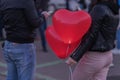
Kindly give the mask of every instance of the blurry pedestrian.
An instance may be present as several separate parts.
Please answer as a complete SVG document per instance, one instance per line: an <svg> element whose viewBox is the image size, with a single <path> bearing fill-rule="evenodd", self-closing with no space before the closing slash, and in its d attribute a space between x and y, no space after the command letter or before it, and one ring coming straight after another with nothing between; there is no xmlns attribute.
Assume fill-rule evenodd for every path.
<svg viewBox="0 0 120 80"><path fill-rule="evenodd" d="M80 8L82 9L86 9L86 7L85 0L79 0Z"/></svg>
<svg viewBox="0 0 120 80"><path fill-rule="evenodd" d="M82 8L79 8L79 5L77 0L69 0L69 10L73 11L77 11L78 10Z"/></svg>
<svg viewBox="0 0 120 80"><path fill-rule="evenodd" d="M86 8L85 10L88 12L90 7L91 1L92 0L85 0Z"/></svg>
<svg viewBox="0 0 120 80"><path fill-rule="evenodd" d="M95 4L90 12L90 14L92 18L92 22L91 26L89 30L85 35L82 40L80 44L77 48L68 59L66 62L66 63L70 65L74 64L78 62L78 63L75 69L74 68L73 76L73 80L106 80L107 75L110 65L112 62L113 58L111 50L115 47L114 41L115 41L116 32L118 25L119 21L118 12L118 5L116 4L116 0L96 0L96 4Z"/></svg>
<svg viewBox="0 0 120 80"><path fill-rule="evenodd" d="M118 4L120 8L120 0L118 0Z"/></svg>
<svg viewBox="0 0 120 80"><path fill-rule="evenodd" d="M120 54L120 29L118 27L116 35L116 39L115 44L116 44L114 49L112 51L113 54Z"/></svg>
<svg viewBox="0 0 120 80"><path fill-rule="evenodd" d="M69 1L71 0L66 0L66 9L69 10L70 10L69 5Z"/></svg>
<svg viewBox="0 0 120 80"><path fill-rule="evenodd" d="M90 3L91 5L91 0L79 0L80 5L81 9L82 9L88 12L89 11Z"/></svg>
<svg viewBox="0 0 120 80"><path fill-rule="evenodd" d="M117 53L120 53L120 25L117 30L116 39L116 43Z"/></svg>
<svg viewBox="0 0 120 80"><path fill-rule="evenodd" d="M5 80L34 80L34 76L36 60L36 51L34 43L35 35L36 35L35 30L39 27L43 20L43 16L39 17L35 6L34 0L0 0L0 10L2 13L4 24L5 31L6 33L6 40L3 47L3 51L4 57L7 63L7 70L8 68L7 75L7 79ZM45 13L42 15L46 15L46 13Z"/></svg>
<svg viewBox="0 0 120 80"><path fill-rule="evenodd" d="M41 39L42 49L45 53L46 52L48 51L47 48L46 40L45 35L45 31L47 27L47 22L45 17L44 16L44 20L42 24L40 25L39 30ZM43 11L47 11L48 8L48 4L49 0L39 0L38 10L40 15ZM48 13L48 15L49 15L49 14Z"/></svg>
<svg viewBox="0 0 120 80"><path fill-rule="evenodd" d="M116 39L116 46L118 50L118 53L120 53L120 26L119 26L117 30ZM120 0L118 0L118 4L120 8ZM119 17L120 19L120 14ZM120 23L118 24L120 25Z"/></svg>

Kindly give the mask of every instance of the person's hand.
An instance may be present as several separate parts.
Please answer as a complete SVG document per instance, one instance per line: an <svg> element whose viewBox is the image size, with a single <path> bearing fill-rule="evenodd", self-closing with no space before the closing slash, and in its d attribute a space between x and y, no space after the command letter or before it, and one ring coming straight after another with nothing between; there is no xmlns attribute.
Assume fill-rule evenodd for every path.
<svg viewBox="0 0 120 80"><path fill-rule="evenodd" d="M66 64L71 65L73 65L77 63L77 62L70 57L66 60Z"/></svg>
<svg viewBox="0 0 120 80"><path fill-rule="evenodd" d="M46 11L44 11L40 14L43 14L45 17L46 19L51 15Z"/></svg>

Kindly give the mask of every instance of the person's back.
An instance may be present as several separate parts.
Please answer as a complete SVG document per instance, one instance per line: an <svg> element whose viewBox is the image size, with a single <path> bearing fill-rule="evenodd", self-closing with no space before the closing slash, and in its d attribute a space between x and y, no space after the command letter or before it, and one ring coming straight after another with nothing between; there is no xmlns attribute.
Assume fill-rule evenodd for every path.
<svg viewBox="0 0 120 80"><path fill-rule="evenodd" d="M91 27L87 33L88 34L85 34L84 38L83 38L80 46L76 51L74 51L75 53L80 54L80 53L82 54L78 56L78 57L74 57L76 56L74 55L71 56L76 58L75 59L78 61L78 58L80 59L80 56L82 57L82 56L86 50L89 51L98 51L103 52L108 51L114 48L115 46L114 42L115 40L116 31L118 26L119 21L118 12L118 6L110 2L105 1L103 2L99 2L94 6L90 12L90 14L92 18L92 22ZM80 47L81 49L83 49L79 51Z"/></svg>
<svg viewBox="0 0 120 80"><path fill-rule="evenodd" d="M7 40L19 43L29 43L34 41L35 34L34 33L35 28L39 26L37 25L40 25L41 21L39 17L35 11L36 10L34 6L33 8L34 1L33 3L33 0L27 0L29 1L23 0L1 0L1 5L2 3L1 7L3 16L4 22L7 38Z"/></svg>
<svg viewBox="0 0 120 80"><path fill-rule="evenodd" d="M40 25L39 29L41 41L42 49L44 52L47 52L47 45L45 35L45 31L47 27L47 21L45 17L44 20L42 24ZM38 0L38 4L36 0L36 2L38 5L37 4L39 14L43 12L43 11L47 11L48 5L49 0Z"/></svg>
<svg viewBox="0 0 120 80"><path fill-rule="evenodd" d="M92 23L89 30L88 31L82 39L78 47L75 49L70 57L66 62L68 64L74 64L78 62L78 64L75 69L73 73L73 79L76 80L106 80L107 75L110 65L112 62L113 58L111 50L115 47L115 42L114 44L116 33L116 31L119 23L118 10L118 6L116 2L115 1L117 0L96 0L96 2L93 6L90 12L90 13L92 19Z"/></svg>
<svg viewBox="0 0 120 80"><path fill-rule="evenodd" d="M97 11L101 10L99 11L103 13L101 14L102 13L95 15L91 13L92 14L91 16L93 17L93 21L95 17L96 19L96 22L95 20L93 24L97 23L96 25L101 25L97 28L99 28L97 34L96 34L97 36L95 41L90 49L90 51L107 51L113 49L115 47L114 40L115 42L116 32L118 25L119 21L118 12L117 14L114 10L114 8L107 7L110 5L106 6L108 4L106 3L100 3L98 4L93 8L92 13L93 11ZM101 23L99 20L99 24L97 21L97 20L101 19ZM96 18L97 16L99 18ZM95 10L98 9L100 10ZM93 29L96 30L98 29Z"/></svg>

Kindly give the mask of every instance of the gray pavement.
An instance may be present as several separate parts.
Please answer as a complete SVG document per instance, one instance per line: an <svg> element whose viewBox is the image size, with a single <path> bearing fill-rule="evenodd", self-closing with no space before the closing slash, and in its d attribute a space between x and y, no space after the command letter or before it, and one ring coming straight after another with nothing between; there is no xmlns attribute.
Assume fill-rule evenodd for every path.
<svg viewBox="0 0 120 80"><path fill-rule="evenodd" d="M106 80L120 80L120 54L113 54L113 62L114 66L111 66L108 74L108 79Z"/></svg>

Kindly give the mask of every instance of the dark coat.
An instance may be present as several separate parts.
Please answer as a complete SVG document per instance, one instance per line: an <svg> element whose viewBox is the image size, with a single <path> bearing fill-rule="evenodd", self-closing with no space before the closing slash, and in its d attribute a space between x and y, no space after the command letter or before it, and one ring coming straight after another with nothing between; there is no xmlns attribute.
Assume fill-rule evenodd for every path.
<svg viewBox="0 0 120 80"><path fill-rule="evenodd" d="M36 0L37 7L43 11L46 11L48 8L48 4L49 0Z"/></svg>
<svg viewBox="0 0 120 80"><path fill-rule="evenodd" d="M79 61L85 53L85 52L90 51L101 52L105 52L110 50L114 48L115 46L114 42L115 40L116 32L118 25L119 22L118 11L115 11L119 9L113 10L112 8L114 8L116 7L114 6L111 8L111 6L110 8L111 4L110 5L110 6L106 4L104 3L100 3L96 5L92 8L92 9L90 13L90 14L92 18L92 24L87 34L85 34L85 35L82 39L82 41L80 45L78 47L73 53L71 56L71 58L75 60L75 61Z"/></svg>
<svg viewBox="0 0 120 80"><path fill-rule="evenodd" d="M34 41L35 35L35 30L38 26L39 27L43 20L43 18L39 16L35 6L34 0L0 0L0 10L2 11L4 23L5 26L4 27L6 32L7 40L12 42L21 43L32 43Z"/></svg>

